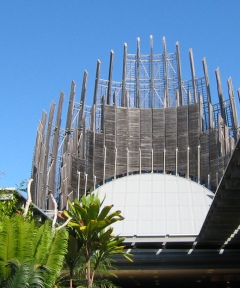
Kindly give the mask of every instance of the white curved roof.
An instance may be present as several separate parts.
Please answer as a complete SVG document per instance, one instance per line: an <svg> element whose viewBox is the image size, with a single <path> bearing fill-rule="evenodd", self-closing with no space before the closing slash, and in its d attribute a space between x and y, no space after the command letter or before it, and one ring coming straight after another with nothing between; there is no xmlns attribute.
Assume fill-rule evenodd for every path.
<svg viewBox="0 0 240 288"><path fill-rule="evenodd" d="M96 189L101 199L106 195L104 205L115 204L111 211L121 210L125 220L117 222L114 226L114 234L119 234L122 236L131 236L135 235L140 236L182 235L196 235L199 233L214 196L212 192L206 188L192 181L187 179L166 174L159 174L142 174L132 175L111 181Z"/></svg>

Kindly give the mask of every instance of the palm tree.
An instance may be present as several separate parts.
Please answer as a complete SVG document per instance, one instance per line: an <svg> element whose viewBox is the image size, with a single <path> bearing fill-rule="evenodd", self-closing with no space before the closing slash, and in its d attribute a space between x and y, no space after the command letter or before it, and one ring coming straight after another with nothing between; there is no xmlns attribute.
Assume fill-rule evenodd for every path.
<svg viewBox="0 0 240 288"><path fill-rule="evenodd" d="M82 198L80 203L79 200L75 199L73 205L69 200L69 211L64 210L64 216L70 220L68 225L74 229L76 237L82 246L81 250L85 260L85 276L88 288L93 287L93 283L96 272L101 262L102 263L111 256L115 254L122 255L131 261L129 255L123 250L124 246L118 246L126 239L123 237L119 237L112 234L113 228L108 227L117 221L121 221L124 219L121 215L121 211L110 212L113 206L114 205L106 206L101 210L103 200L101 203L98 195L91 194ZM94 261L94 265L91 265L91 261Z"/></svg>

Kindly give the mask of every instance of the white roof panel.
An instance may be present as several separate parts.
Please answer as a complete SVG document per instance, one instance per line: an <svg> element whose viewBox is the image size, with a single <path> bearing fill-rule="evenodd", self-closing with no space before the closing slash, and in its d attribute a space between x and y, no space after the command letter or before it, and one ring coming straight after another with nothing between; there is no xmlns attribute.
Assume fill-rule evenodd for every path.
<svg viewBox="0 0 240 288"><path fill-rule="evenodd" d="M135 235L140 236L174 235L196 235L199 233L214 196L212 192L203 186L184 178L166 174L152 173L154 174L142 174L132 175L114 180L105 184L94 191L98 191L101 200L106 195L104 205L114 204L113 210L121 210L125 220L114 225L114 234L119 234L123 236L131 236Z"/></svg>

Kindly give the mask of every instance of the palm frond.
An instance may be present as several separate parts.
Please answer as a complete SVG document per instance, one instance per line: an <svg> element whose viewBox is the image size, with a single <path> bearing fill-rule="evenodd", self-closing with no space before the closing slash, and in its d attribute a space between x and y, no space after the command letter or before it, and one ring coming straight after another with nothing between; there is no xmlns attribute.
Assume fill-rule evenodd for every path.
<svg viewBox="0 0 240 288"><path fill-rule="evenodd" d="M25 221L25 219L20 215L18 216L21 216L17 218L18 232L18 246L19 248L15 257L23 259L26 261L29 261L33 259L33 252L34 248L33 247L34 243L33 239L35 239L37 231L37 228L36 221L32 220L33 221Z"/></svg>
<svg viewBox="0 0 240 288"><path fill-rule="evenodd" d="M45 266L51 269L51 273L49 274L47 278L47 282L49 285L53 285L57 276L60 272L63 265L64 259L65 256L67 252L68 238L68 234L66 229L62 229L57 231L56 231L49 250L47 254L47 258L45 264Z"/></svg>
<svg viewBox="0 0 240 288"><path fill-rule="evenodd" d="M33 288L46 288L45 283L44 285L46 273L50 272L45 267L39 264L35 264L34 262L27 262L20 259L11 259L10 261L9 259L7 266L11 269L11 273L8 279L7 279L5 287L8 288L17 288L15 287L22 288L28 287Z"/></svg>
<svg viewBox="0 0 240 288"><path fill-rule="evenodd" d="M18 249L18 240L17 242L18 236L18 229L16 223L16 218L14 217L10 218L5 216L2 220L2 229L0 235L0 277L4 279L7 278L8 272L9 269L5 266L7 263L8 259L16 257Z"/></svg>
<svg viewBox="0 0 240 288"><path fill-rule="evenodd" d="M46 263L47 257L48 254L51 248L51 246L53 235L50 221L46 221L38 230L36 235L36 239L34 245L35 249L34 254L34 258L40 263L44 265Z"/></svg>

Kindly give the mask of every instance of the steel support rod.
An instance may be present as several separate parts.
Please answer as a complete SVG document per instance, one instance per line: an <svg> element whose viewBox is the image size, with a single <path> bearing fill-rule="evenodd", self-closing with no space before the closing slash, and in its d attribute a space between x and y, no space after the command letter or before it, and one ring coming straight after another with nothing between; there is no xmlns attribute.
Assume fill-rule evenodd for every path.
<svg viewBox="0 0 240 288"><path fill-rule="evenodd" d="M116 91L114 91L113 98L113 104L116 108L117 106L117 102Z"/></svg>
<svg viewBox="0 0 240 288"><path fill-rule="evenodd" d="M114 180L116 180L117 168L117 148L115 148L115 161L114 174Z"/></svg>
<svg viewBox="0 0 240 288"><path fill-rule="evenodd" d="M96 187L96 177L97 176L93 175L94 189L95 191Z"/></svg>
<svg viewBox="0 0 240 288"><path fill-rule="evenodd" d="M176 176L178 176L178 148L176 148L176 169L175 167L176 172Z"/></svg>
<svg viewBox="0 0 240 288"><path fill-rule="evenodd" d="M187 147L187 179L189 179L189 155L190 149L191 148Z"/></svg>
<svg viewBox="0 0 240 288"><path fill-rule="evenodd" d="M84 191L85 195L86 197L87 187L87 180L88 174L85 174L85 193Z"/></svg>
<svg viewBox="0 0 240 288"><path fill-rule="evenodd" d="M176 107L179 107L180 105L180 99L179 90L177 89L175 90L176 100Z"/></svg>
<svg viewBox="0 0 240 288"><path fill-rule="evenodd" d="M79 201L80 193L80 173L81 175L80 171L77 171L78 179L78 183L77 194L77 198Z"/></svg>
<svg viewBox="0 0 240 288"><path fill-rule="evenodd" d="M163 166L164 170L163 168L163 174L166 174L166 150L165 148L163 154L164 152L164 157L163 161L164 160L163 162L164 166L163 164L164 168Z"/></svg>
<svg viewBox="0 0 240 288"><path fill-rule="evenodd" d="M151 163L152 161L151 166L151 173L153 173L153 168L154 164L153 166L154 162L153 159L154 161L153 154L153 148L151 151L151 161L152 159Z"/></svg>
<svg viewBox="0 0 240 288"><path fill-rule="evenodd" d="M127 147L126 151L127 149L127 177L129 174L129 151Z"/></svg>
<svg viewBox="0 0 240 288"><path fill-rule="evenodd" d="M201 157L200 152L200 145L198 145L198 182L200 185L200 155Z"/></svg>
<svg viewBox="0 0 240 288"><path fill-rule="evenodd" d="M106 164L106 146L104 146L104 163L103 176L103 184L105 184L105 178Z"/></svg>
<svg viewBox="0 0 240 288"><path fill-rule="evenodd" d="M141 150L139 147L139 171L141 175L141 169L142 171L141 166Z"/></svg>

